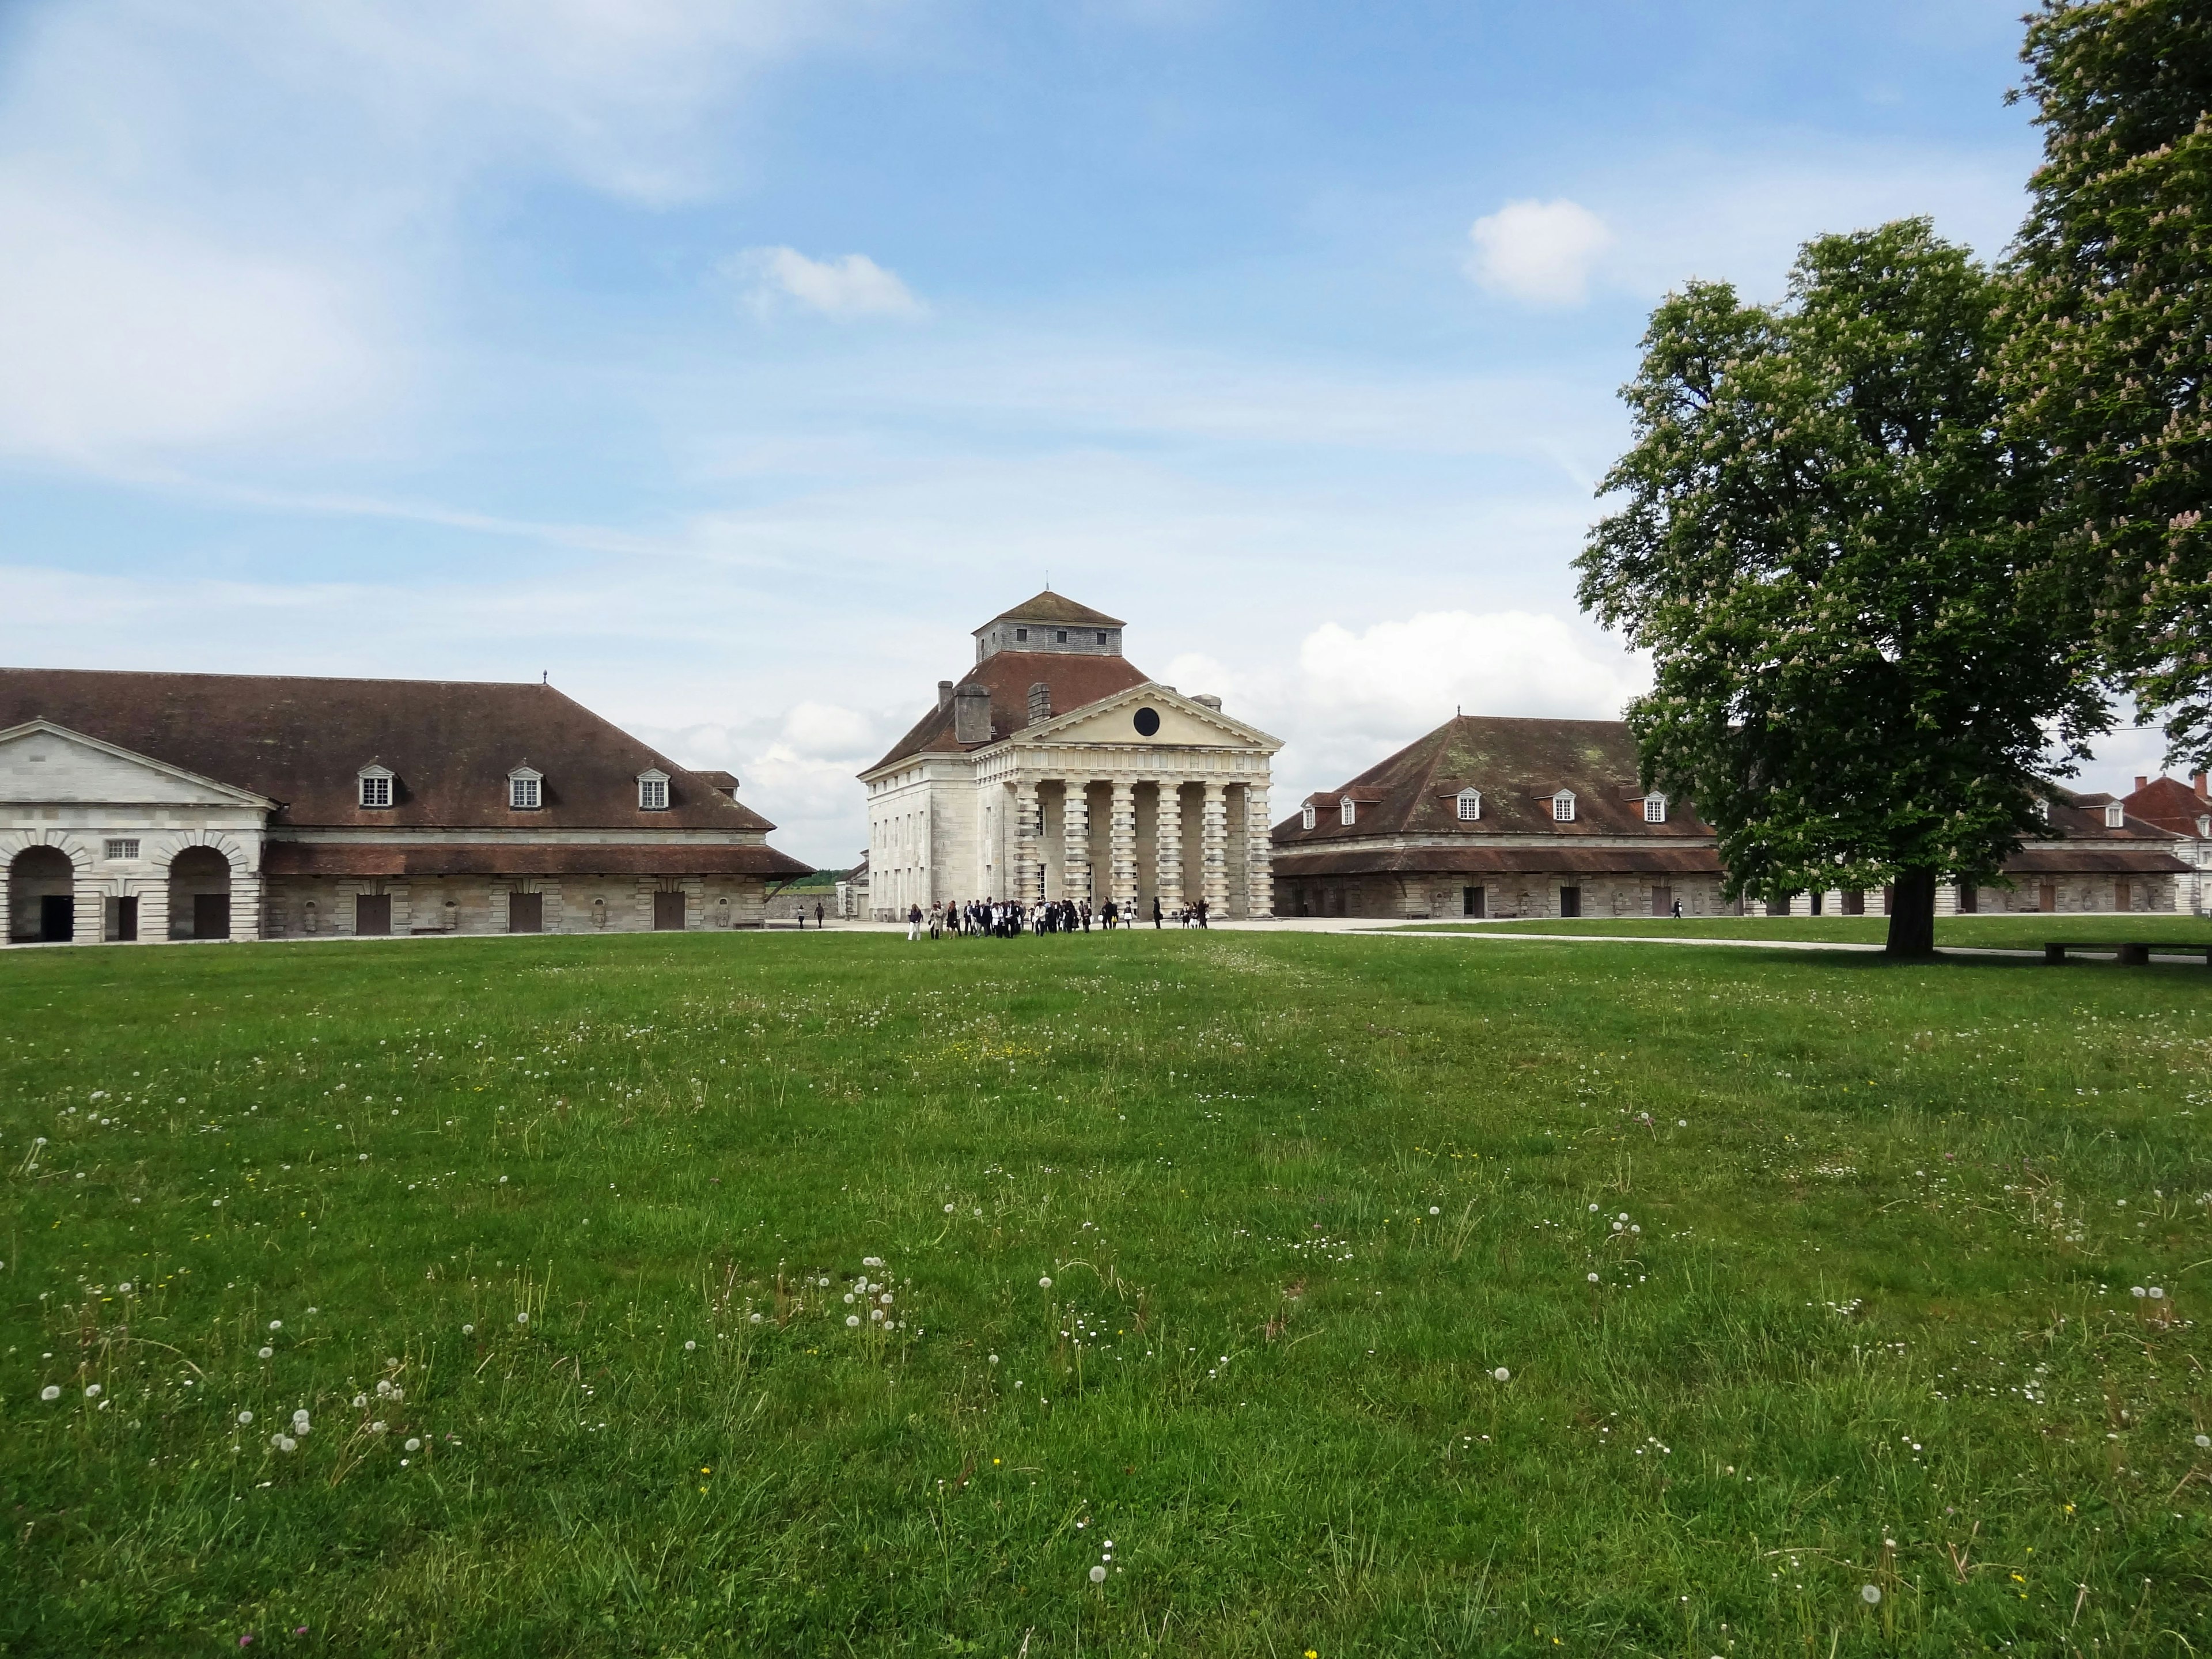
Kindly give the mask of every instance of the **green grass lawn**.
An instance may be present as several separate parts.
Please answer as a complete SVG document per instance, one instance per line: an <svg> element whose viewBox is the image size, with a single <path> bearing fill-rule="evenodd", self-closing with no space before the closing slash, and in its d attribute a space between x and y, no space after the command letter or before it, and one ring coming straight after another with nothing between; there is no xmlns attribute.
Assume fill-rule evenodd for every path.
<svg viewBox="0 0 2212 1659"><path fill-rule="evenodd" d="M1887 937L1887 918L1877 917L1722 917L1671 919L1627 918L1413 924L1410 930L1709 939L1766 939L1880 944ZM2039 915L2025 915L1938 917L1935 924L1938 946L2039 949L2047 941L2068 939L2137 942L2172 941L2212 945L2212 917L2160 914Z"/></svg>
<svg viewBox="0 0 2212 1659"><path fill-rule="evenodd" d="M2119 969L1529 943L1498 951L1380 938L1148 933L911 945L893 935L678 936L15 951L0 958L0 1132L5 1138L0 1650L29 1653L270 1654L1559 1655L2176 1655L2212 1652L2212 984L2201 967Z"/></svg>

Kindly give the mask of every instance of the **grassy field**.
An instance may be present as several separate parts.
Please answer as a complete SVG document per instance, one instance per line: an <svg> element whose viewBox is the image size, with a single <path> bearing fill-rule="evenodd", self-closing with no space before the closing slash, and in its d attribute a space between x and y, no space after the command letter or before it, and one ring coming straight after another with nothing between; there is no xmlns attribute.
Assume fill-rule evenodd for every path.
<svg viewBox="0 0 2212 1659"><path fill-rule="evenodd" d="M911 945L888 935L676 936L15 951L0 957L0 1128L6 1147L0 1470L12 1533L0 1563L0 1650L40 1654L655 1655L1108 1655L2183 1656L2212 1651L2212 1352L2201 1321L2212 1263L2212 986L2204 972L1538 944L1492 951L1386 939L1170 933Z"/></svg>
<svg viewBox="0 0 2212 1659"><path fill-rule="evenodd" d="M1413 924L1417 931L1492 932L1696 939L1765 939L1881 944L1887 937L1887 917L1722 917L1671 919L1626 918ZM2046 941L2072 939L2104 942L2178 942L2212 945L2212 917L2157 914L2039 915L2027 915L1938 917L1936 923L1937 946L2039 950Z"/></svg>

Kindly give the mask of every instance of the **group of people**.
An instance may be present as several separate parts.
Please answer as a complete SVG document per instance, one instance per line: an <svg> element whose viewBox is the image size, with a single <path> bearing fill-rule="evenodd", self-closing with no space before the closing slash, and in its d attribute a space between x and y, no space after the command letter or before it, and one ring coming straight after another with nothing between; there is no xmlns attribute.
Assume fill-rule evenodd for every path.
<svg viewBox="0 0 2212 1659"><path fill-rule="evenodd" d="M946 936L1013 938L1026 932L1038 934L1090 933L1095 924L1103 931L1139 925L1140 916L1135 904L1124 908L1109 897L1095 912L1089 901L1048 901L1031 906L1016 900L984 899L967 902L933 902L926 913L917 902L910 906L907 920L908 941ZM1174 913L1180 927L1207 927L1209 911L1208 902L1202 899ZM1151 921L1156 929L1163 927L1168 915L1157 896L1151 902Z"/></svg>

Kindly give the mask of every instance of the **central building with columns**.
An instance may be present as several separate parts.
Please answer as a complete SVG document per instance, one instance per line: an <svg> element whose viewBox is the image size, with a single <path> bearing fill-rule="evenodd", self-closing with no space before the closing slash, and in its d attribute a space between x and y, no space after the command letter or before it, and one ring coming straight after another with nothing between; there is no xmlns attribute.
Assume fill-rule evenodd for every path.
<svg viewBox="0 0 2212 1659"><path fill-rule="evenodd" d="M1048 590L975 629L977 661L960 681L939 681L935 704L879 762L859 775L869 794L870 909L878 921L903 919L910 907L991 899L1115 902L1147 917L1156 896L1169 912L1203 898L1216 917L1272 915L1273 878L1267 801L1271 762L1281 741L1223 714L1218 696L1185 694L1152 680L1121 655L1122 623Z"/></svg>

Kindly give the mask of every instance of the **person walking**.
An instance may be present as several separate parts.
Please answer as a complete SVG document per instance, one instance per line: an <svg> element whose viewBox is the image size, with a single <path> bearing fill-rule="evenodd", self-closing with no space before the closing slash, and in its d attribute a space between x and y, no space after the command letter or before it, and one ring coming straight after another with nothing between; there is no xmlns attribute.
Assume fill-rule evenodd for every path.
<svg viewBox="0 0 2212 1659"><path fill-rule="evenodd" d="M929 934L933 941L940 940L943 936L945 922L945 907L942 902L933 900L929 915Z"/></svg>
<svg viewBox="0 0 2212 1659"><path fill-rule="evenodd" d="M908 918L908 929L907 938L909 942L919 941L922 920L922 913L918 903L910 905Z"/></svg>
<svg viewBox="0 0 2212 1659"><path fill-rule="evenodd" d="M1680 920L1683 918L1683 911L1680 900L1677 899L1673 902L1671 911L1672 919Z"/></svg>
<svg viewBox="0 0 2212 1659"><path fill-rule="evenodd" d="M1156 931L1162 927L1164 920L1162 903L1159 897L1157 894L1152 902L1152 919Z"/></svg>
<svg viewBox="0 0 2212 1659"><path fill-rule="evenodd" d="M823 903L817 901L815 908L815 917L818 932L823 928L825 912Z"/></svg>
<svg viewBox="0 0 2212 1659"><path fill-rule="evenodd" d="M1196 906L1199 927L1202 929L1207 929L1210 912L1210 905L1207 900L1201 896Z"/></svg>

